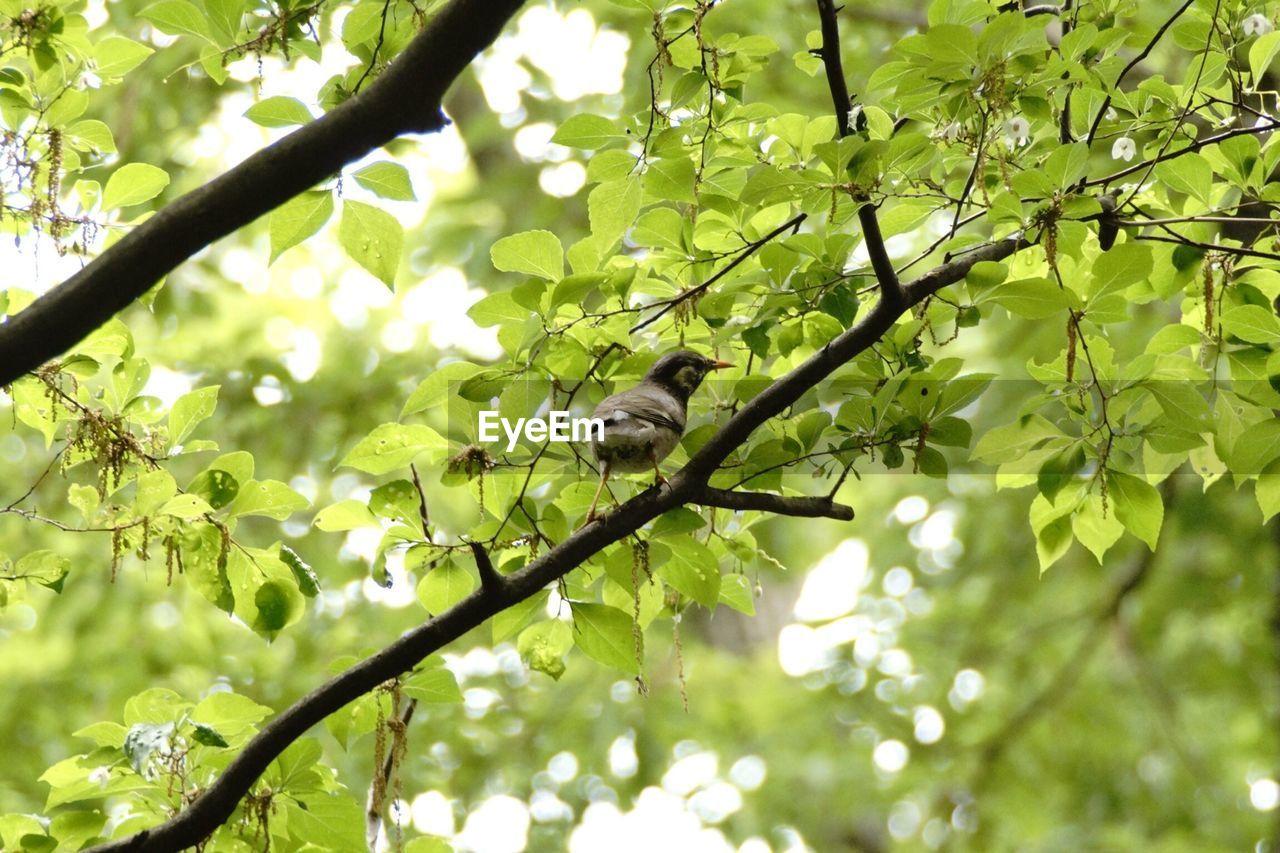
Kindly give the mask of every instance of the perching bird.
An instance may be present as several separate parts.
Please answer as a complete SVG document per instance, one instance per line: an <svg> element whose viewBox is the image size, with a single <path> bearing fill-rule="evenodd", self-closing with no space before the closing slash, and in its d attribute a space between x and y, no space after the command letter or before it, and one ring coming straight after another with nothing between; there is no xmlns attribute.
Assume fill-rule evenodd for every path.
<svg viewBox="0 0 1280 853"><path fill-rule="evenodd" d="M591 441L593 454L601 466L601 478L586 519L587 523L596 519L595 509L612 472L639 473L651 469L656 473L656 484L665 482L658 463L671 453L680 440L686 424L688 399L710 371L730 367L728 363L685 350L664 355L654 364L636 387L607 397L596 407L593 416L604 422L603 439Z"/></svg>

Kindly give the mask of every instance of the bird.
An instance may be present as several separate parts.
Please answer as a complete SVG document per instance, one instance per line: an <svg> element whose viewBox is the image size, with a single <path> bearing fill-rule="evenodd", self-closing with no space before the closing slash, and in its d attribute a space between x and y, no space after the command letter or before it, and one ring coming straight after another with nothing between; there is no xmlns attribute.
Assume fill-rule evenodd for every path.
<svg viewBox="0 0 1280 853"><path fill-rule="evenodd" d="M592 416L603 422L603 429L591 437L591 448L596 461L601 464L600 480L584 523L596 520L596 508L611 473L642 473L652 468L656 475L655 486L665 483L659 464L677 445L685 429L689 399L709 372L733 366L728 363L686 349L666 354L657 360L634 388L608 396L596 408Z"/></svg>

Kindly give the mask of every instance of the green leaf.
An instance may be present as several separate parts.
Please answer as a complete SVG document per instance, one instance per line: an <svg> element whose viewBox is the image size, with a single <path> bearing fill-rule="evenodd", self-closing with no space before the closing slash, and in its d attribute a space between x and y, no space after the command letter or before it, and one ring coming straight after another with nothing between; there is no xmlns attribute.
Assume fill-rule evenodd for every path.
<svg viewBox="0 0 1280 853"><path fill-rule="evenodd" d="M622 237L635 221L640 209L642 193L640 180L634 176L600 184L591 191L588 198L588 207L591 232L599 241L598 248L604 251Z"/></svg>
<svg viewBox="0 0 1280 853"><path fill-rule="evenodd" d="M1067 552L1073 539L1071 514L1075 504L1067 495L1060 496L1060 500L1050 501L1041 494L1036 496L1032 501L1029 512L1030 523L1036 536L1036 549L1041 575Z"/></svg>
<svg viewBox="0 0 1280 853"><path fill-rule="evenodd" d="M693 190L695 171L694 163L685 155L673 158L665 158L652 162L644 173L643 180L644 189L653 197L665 200L691 203L695 201Z"/></svg>
<svg viewBox="0 0 1280 853"><path fill-rule="evenodd" d="M175 402L169 414L168 425L170 447L180 445L199 423L210 416L215 410L220 386L214 385L195 390L184 395Z"/></svg>
<svg viewBox="0 0 1280 853"><path fill-rule="evenodd" d="M458 383L474 376L482 370L478 365L468 362L451 362L437 369L421 381L405 402L401 412L401 418L422 411L437 409L445 404L456 392Z"/></svg>
<svg viewBox="0 0 1280 853"><path fill-rule="evenodd" d="M1109 499L1117 517L1124 527L1147 544L1151 551L1155 550L1163 520L1164 507L1158 490L1144 479L1107 468L1106 477Z"/></svg>
<svg viewBox="0 0 1280 853"><path fill-rule="evenodd" d="M573 619L573 634L576 645L589 657L600 663L634 674L639 673L639 662L636 657L632 617L618 609L600 604L576 603L572 605Z"/></svg>
<svg viewBox="0 0 1280 853"><path fill-rule="evenodd" d="M153 49L131 39L118 36L110 36L101 40L95 45L93 54L96 73L104 79L121 77L144 61L153 53Z"/></svg>
<svg viewBox="0 0 1280 853"><path fill-rule="evenodd" d="M521 324L531 316L531 311L517 304L510 291L498 291L479 300L467 310L467 314L478 326L485 327L513 324Z"/></svg>
<svg viewBox="0 0 1280 853"><path fill-rule="evenodd" d="M197 475L188 486L186 491L204 498L214 509L220 509L234 501L239 492L240 486L239 481L231 474L225 470L210 468Z"/></svg>
<svg viewBox="0 0 1280 853"><path fill-rule="evenodd" d="M108 154L115 153L117 149L109 127L104 123L97 120L87 119L76 122L68 127L65 132L67 137L72 143L73 147L102 154Z"/></svg>
<svg viewBox="0 0 1280 853"><path fill-rule="evenodd" d="M412 674L404 684L404 693L410 697L426 703L437 704L461 703L463 697L453 673L442 666L428 668Z"/></svg>
<svg viewBox="0 0 1280 853"><path fill-rule="evenodd" d="M1072 530L1076 538L1093 554L1100 566L1107 551L1117 542L1124 532L1124 526L1118 521L1114 512L1104 512L1101 496L1091 494L1084 502L1079 510L1071 519Z"/></svg>
<svg viewBox="0 0 1280 853"><path fill-rule="evenodd" d="M491 260L495 268L502 271L523 273L554 281L563 277L563 250L560 240L550 231L534 230L511 235L498 240L491 248Z"/></svg>
<svg viewBox="0 0 1280 853"><path fill-rule="evenodd" d="M521 657L533 670L544 673L557 680L565 672L564 656L573 645L573 631L566 623L558 619L549 619L530 626L522 631L517 641L517 649Z"/></svg>
<svg viewBox="0 0 1280 853"><path fill-rule="evenodd" d="M1052 456L1042 464L1037 475L1037 486L1040 493L1052 503L1060 491L1076 479L1085 462L1084 448L1077 444L1067 448Z"/></svg>
<svg viewBox="0 0 1280 853"><path fill-rule="evenodd" d="M429 614L436 615L443 613L464 599L474 591L477 585L474 577L466 568L450 559L446 559L428 571L418 584L416 591L418 600Z"/></svg>
<svg viewBox="0 0 1280 853"><path fill-rule="evenodd" d="M314 521L315 526L320 530L329 532L344 531L366 527L378 526L378 521L366 505L358 500L348 499L329 506L319 512Z"/></svg>
<svg viewBox="0 0 1280 853"><path fill-rule="evenodd" d="M290 801L285 808L290 840L314 844L318 850L342 850L351 851L365 849L363 827L363 811L360 805L350 796L342 792L328 793L309 793L298 803Z"/></svg>
<svg viewBox="0 0 1280 853"><path fill-rule="evenodd" d="M230 744L213 727L200 723L192 723L193 733L193 739L198 743L207 746L222 748L229 747Z"/></svg>
<svg viewBox="0 0 1280 853"><path fill-rule="evenodd" d="M1180 154L1177 158L1158 164L1155 171L1157 179L1168 189L1189 195L1203 203L1208 204L1212 193L1213 177L1212 167L1205 157L1197 153Z"/></svg>
<svg viewBox="0 0 1280 853"><path fill-rule="evenodd" d="M426 451L442 451L447 449L449 443L434 430L424 425L408 425L397 423L387 423L379 426L363 439L343 458L338 467L351 467L371 474L380 475L408 465L420 454Z"/></svg>
<svg viewBox="0 0 1280 853"><path fill-rule="evenodd" d="M132 163L121 167L112 174L103 192L103 211L139 204L155 197L171 182L168 173L157 167L143 163Z"/></svg>
<svg viewBox="0 0 1280 853"><path fill-rule="evenodd" d="M1249 65L1253 78L1255 86L1261 86L1270 67L1280 49L1280 32L1274 31L1260 36L1250 47L1248 55Z"/></svg>
<svg viewBox="0 0 1280 853"><path fill-rule="evenodd" d="M179 494L169 500L159 508L158 514L171 516L184 519L191 519L198 518L213 512L213 508L201 497L191 494Z"/></svg>
<svg viewBox="0 0 1280 853"><path fill-rule="evenodd" d="M177 494L177 483L168 471L161 469L142 473L137 477L134 510L138 515L145 516L156 514L160 507Z"/></svg>
<svg viewBox="0 0 1280 853"><path fill-rule="evenodd" d="M551 138L552 142L571 147L590 150L601 148L613 141L626 136L618 127L615 121L597 115L582 113L571 117L561 125Z"/></svg>
<svg viewBox="0 0 1280 853"><path fill-rule="evenodd" d="M1039 414L1033 414L1024 417L1015 422L991 429L978 442L971 454L971 458L990 464L999 464L1022 458L1028 452L1047 440L1062 437L1063 433L1057 426Z"/></svg>
<svg viewBox="0 0 1280 853"><path fill-rule="evenodd" d="M1280 459L1271 463L1259 474L1255 488L1255 498L1262 512L1264 523L1280 512Z"/></svg>
<svg viewBox="0 0 1280 853"><path fill-rule="evenodd" d="M1063 145L1055 149L1045 161L1042 167L1044 173L1056 187L1066 189L1085 175L1088 162L1088 148L1082 141L1073 144ZM1001 20L1013 20L1017 16L1002 16Z"/></svg>
<svg viewBox="0 0 1280 853"><path fill-rule="evenodd" d="M659 574L677 591L709 609L714 609L719 599L721 580L718 560L707 546L691 538L685 537L668 540L663 543L671 550L672 558L660 566Z"/></svg>
<svg viewBox="0 0 1280 853"><path fill-rule="evenodd" d="M250 624L254 631L269 638L299 619L305 606L300 591L296 586L275 580L269 580L258 587L254 594L253 602L257 614Z"/></svg>
<svg viewBox="0 0 1280 853"><path fill-rule="evenodd" d="M974 264L969 270L965 278L966 283L971 289L980 290L995 286L1007 280L1009 272L1008 264L990 261L981 261Z"/></svg>
<svg viewBox="0 0 1280 853"><path fill-rule="evenodd" d="M1144 280L1151 274L1153 267L1153 256L1149 245L1137 243L1122 243L1101 254L1092 265L1092 286L1090 290L1091 297L1095 298L1118 291Z"/></svg>
<svg viewBox="0 0 1280 853"><path fill-rule="evenodd" d="M687 222L677 211L669 207L657 207L646 212L635 224L631 238L639 245L665 249L681 254L685 252L684 241L684 233Z"/></svg>
<svg viewBox="0 0 1280 853"><path fill-rule="evenodd" d="M1236 439L1231 452L1229 461L1232 472L1241 476L1253 476L1260 473L1274 460L1280 457L1280 419L1269 418L1244 430Z"/></svg>
<svg viewBox="0 0 1280 853"><path fill-rule="evenodd" d="M284 251L300 243L320 230L332 215L334 207L332 193L326 190L305 192L288 201L270 214L269 229L271 247L270 262L274 262Z"/></svg>
<svg viewBox="0 0 1280 853"><path fill-rule="evenodd" d="M403 165L386 161L379 161L356 171L353 176L359 185L381 197L392 200L411 201L416 200L409 172Z"/></svg>
<svg viewBox="0 0 1280 853"><path fill-rule="evenodd" d="M240 31L240 26L245 8L246 0L203 0L209 21L214 25L218 34L223 37L218 41L224 46L228 47L234 44Z"/></svg>
<svg viewBox="0 0 1280 853"><path fill-rule="evenodd" d="M138 16L153 23L160 31L170 35L193 35L212 42L205 15L197 6L187 0L161 0L138 13Z"/></svg>
<svg viewBox="0 0 1280 853"><path fill-rule="evenodd" d="M1280 322L1274 313L1256 305L1244 305L1231 308L1222 315L1222 324L1224 332L1251 343L1271 344L1280 342Z"/></svg>
<svg viewBox="0 0 1280 853"><path fill-rule="evenodd" d="M731 608L749 616L755 616L755 598L753 585L744 575L736 572L724 576L719 597L719 601Z"/></svg>
<svg viewBox="0 0 1280 853"><path fill-rule="evenodd" d="M376 207L349 200L344 200L342 217L339 229L339 241L350 257L365 269L393 289L403 247L403 229L399 221L390 214Z"/></svg>
<svg viewBox="0 0 1280 853"><path fill-rule="evenodd" d="M416 488L411 481L401 479L382 484L371 492L369 499L369 509L377 516L395 521L420 530L421 524L419 499Z"/></svg>
<svg viewBox="0 0 1280 853"><path fill-rule="evenodd" d="M1069 306L1069 298L1066 292L1054 282L1046 278L1027 278L1000 284L984 293L982 301L994 301L1004 307L1012 314L1029 319L1044 319L1058 314Z"/></svg>
<svg viewBox="0 0 1280 853"><path fill-rule="evenodd" d="M492 643L496 644L509 637L525 627L538 613L543 612L549 596L549 591L544 590L496 614L492 620Z"/></svg>
<svg viewBox="0 0 1280 853"><path fill-rule="evenodd" d="M303 103L295 98L284 96L274 96L263 99L251 106L243 115L262 127L276 128L307 124L315 118Z"/></svg>
<svg viewBox="0 0 1280 853"><path fill-rule="evenodd" d="M14 565L13 572L14 576L40 585L57 592L61 592L64 579L69 571L70 561L65 557L50 550L39 550L27 554Z"/></svg>
<svg viewBox="0 0 1280 853"><path fill-rule="evenodd" d="M297 511L305 509L310 505L306 498L282 482L273 480L250 480L240 485L238 496L228 509L228 517L252 515L264 516L278 520L284 520Z"/></svg>
<svg viewBox="0 0 1280 853"><path fill-rule="evenodd" d="M259 723L272 714L272 709L256 702L246 696L235 693L219 691L211 693L199 702L191 711L191 719L219 730L223 736L235 739L252 734Z"/></svg>

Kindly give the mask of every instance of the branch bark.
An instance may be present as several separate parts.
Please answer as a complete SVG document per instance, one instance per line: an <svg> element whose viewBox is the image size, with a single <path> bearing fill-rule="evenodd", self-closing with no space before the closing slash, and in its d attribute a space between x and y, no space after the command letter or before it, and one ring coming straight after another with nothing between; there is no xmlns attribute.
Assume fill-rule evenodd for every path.
<svg viewBox="0 0 1280 853"><path fill-rule="evenodd" d="M818 52L823 62L837 120L839 134L842 139L854 131L849 125L852 105L842 67L837 10L833 0L816 0L821 22L822 44ZM858 196L858 215L869 257L884 299L899 303L902 294L898 278L886 248L874 206L866 196Z"/></svg>
<svg viewBox="0 0 1280 853"><path fill-rule="evenodd" d="M451 0L368 89L321 117L255 154L216 179L174 201L60 285L51 290L0 327L0 385L6 385L69 349L141 295L192 255L340 171L342 167L406 133L438 131L448 123L440 108L445 92L476 55L488 47L525 0Z"/></svg>
<svg viewBox="0 0 1280 853"><path fill-rule="evenodd" d="M989 243L960 258L942 265L902 288L902 301L881 299L862 321L827 343L814 355L747 403L672 477L666 488L645 490L596 523L585 526L497 585L483 586L453 608L405 634L380 651L319 686L270 721L229 764L224 772L186 809L159 826L94 849L104 851L175 851L198 844L231 816L238 803L272 762L307 730L358 697L406 671L431 654L513 604L534 595L609 545L621 541L661 514L686 503L722 500L755 509L757 503L782 506L780 495L750 496L708 488L708 480L720 465L760 425L784 411L818 383L879 340L906 309L944 287L962 280L975 262L1002 260L1029 244L1020 237ZM822 507L832 514L853 510L830 503ZM806 505L791 503L796 510Z"/></svg>
<svg viewBox="0 0 1280 853"><path fill-rule="evenodd" d="M706 486L689 501L700 505L738 510L754 510L792 517L825 518L847 521L854 519L853 507L837 503L826 497L805 497L785 496L762 492L725 490Z"/></svg>

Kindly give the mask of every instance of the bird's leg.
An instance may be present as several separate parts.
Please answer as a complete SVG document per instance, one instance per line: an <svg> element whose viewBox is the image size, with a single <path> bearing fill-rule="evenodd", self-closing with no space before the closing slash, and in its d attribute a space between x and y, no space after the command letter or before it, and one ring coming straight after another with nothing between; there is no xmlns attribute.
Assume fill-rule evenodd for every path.
<svg viewBox="0 0 1280 853"><path fill-rule="evenodd" d="M667 484L667 480L662 473L656 456L651 447L649 453L649 457L655 472L655 481L654 488Z"/></svg>
<svg viewBox="0 0 1280 853"><path fill-rule="evenodd" d="M605 462L602 468L600 481L596 491L590 508L584 522L584 526L596 520L597 518L595 511L602 493L607 483L610 473L610 462Z"/></svg>

